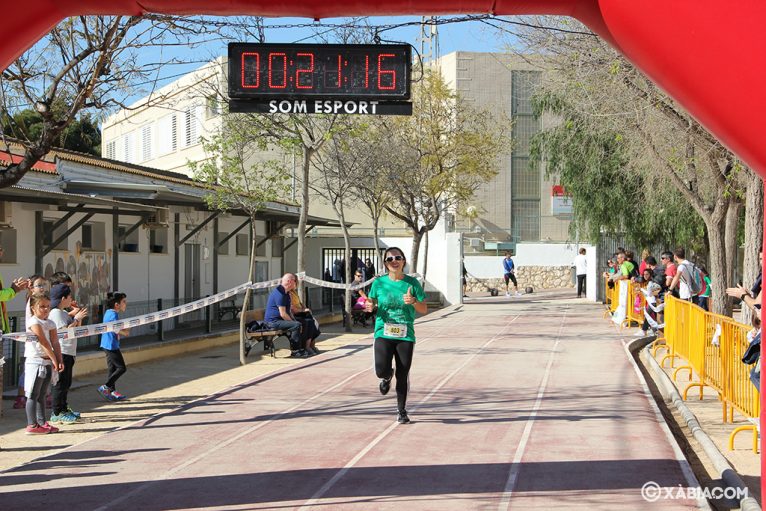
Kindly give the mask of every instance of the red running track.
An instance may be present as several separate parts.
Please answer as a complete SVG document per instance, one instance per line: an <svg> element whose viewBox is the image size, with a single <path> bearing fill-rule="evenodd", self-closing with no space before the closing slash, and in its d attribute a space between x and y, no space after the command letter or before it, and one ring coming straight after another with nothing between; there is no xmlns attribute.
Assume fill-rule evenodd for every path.
<svg viewBox="0 0 766 511"><path fill-rule="evenodd" d="M697 507L695 501L676 499L649 503L641 497L641 487L651 480L666 488L697 484L660 418L625 350L618 332L600 317L599 308L582 304L572 305L548 296L471 304L434 313L419 321L408 408L413 423L397 425L395 391L381 397L373 371L371 339L322 355L33 462L0 475L0 510L52 509L65 503L78 510L272 509L435 510L494 509L687 509Z"/></svg>

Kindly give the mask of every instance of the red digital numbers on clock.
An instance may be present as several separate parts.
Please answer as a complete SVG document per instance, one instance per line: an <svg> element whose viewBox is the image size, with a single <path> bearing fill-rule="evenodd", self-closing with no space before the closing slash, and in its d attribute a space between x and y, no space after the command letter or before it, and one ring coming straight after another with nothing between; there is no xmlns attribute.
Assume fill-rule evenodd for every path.
<svg viewBox="0 0 766 511"><path fill-rule="evenodd" d="M301 57L305 60L308 59L308 68L300 68L296 69L295 86L298 89L313 89L314 55L315 54L303 52L301 53L296 53L297 57Z"/></svg>
<svg viewBox="0 0 766 511"><path fill-rule="evenodd" d="M381 90L391 90L395 89L396 83L396 72L393 70L382 70L383 59L386 58L392 59L396 55L388 53L386 54L378 54L378 88ZM383 85L383 77L389 77L391 85L387 86Z"/></svg>
<svg viewBox="0 0 766 511"><path fill-rule="evenodd" d="M260 87L260 54L256 52L243 52L241 59L241 81L243 89L256 89ZM254 80L248 82L247 78L254 76ZM251 72L252 69L255 72Z"/></svg>
<svg viewBox="0 0 766 511"><path fill-rule="evenodd" d="M276 53L270 53L268 59L268 86L272 89L285 89L287 86L287 57L285 53L278 52ZM279 75L281 70L282 84L278 84L274 77ZM275 70L275 65L279 66L279 61L281 58L281 69L278 66Z"/></svg>
<svg viewBox="0 0 766 511"><path fill-rule="evenodd" d="M298 97L353 98L410 99L411 49L409 45L339 45L230 43L229 48L229 94L231 98L252 99L287 96Z"/></svg>

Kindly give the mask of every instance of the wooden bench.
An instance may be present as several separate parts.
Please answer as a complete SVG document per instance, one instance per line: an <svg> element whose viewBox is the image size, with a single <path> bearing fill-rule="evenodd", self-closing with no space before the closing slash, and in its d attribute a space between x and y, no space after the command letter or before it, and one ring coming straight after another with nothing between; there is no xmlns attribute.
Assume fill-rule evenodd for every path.
<svg viewBox="0 0 766 511"><path fill-rule="evenodd" d="M237 306L234 300L223 300L219 305L217 313L219 323L227 314L232 314L232 320L236 319L242 307Z"/></svg>
<svg viewBox="0 0 766 511"><path fill-rule="evenodd" d="M260 330L253 332L245 331L245 347L244 352L246 357L253 347L260 341L264 341L264 351L268 351L275 358L275 351L274 340L281 336L287 337L287 330ZM255 320L263 322L264 318L264 309L257 309L253 310L249 310L245 312L245 325Z"/></svg>

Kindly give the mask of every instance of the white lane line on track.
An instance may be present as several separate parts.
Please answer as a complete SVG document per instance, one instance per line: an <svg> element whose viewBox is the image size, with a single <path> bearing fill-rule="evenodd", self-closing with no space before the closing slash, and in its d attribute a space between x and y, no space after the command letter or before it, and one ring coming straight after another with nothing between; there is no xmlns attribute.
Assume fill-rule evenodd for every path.
<svg viewBox="0 0 766 511"><path fill-rule="evenodd" d="M634 370L641 385L643 392L655 415L658 424L665 435L672 449L684 477L689 488L695 488L699 491L698 495L697 504L698 509L711 509L709 504L702 494L701 486L692 469L689 462L683 453L660 410L636 361L628 348L629 343L623 339L622 342L624 350Z"/></svg>
<svg viewBox="0 0 766 511"><path fill-rule="evenodd" d="M102 511L121 503L150 487L160 480L165 480L187 467L197 462L207 458L214 452L235 442L236 441L290 413L312 401L334 390L363 373L369 372L367 368L363 370L353 374L345 379L305 400L277 414L272 418L246 429L225 441L220 443L183 463L174 467L163 474L156 479L139 486L135 489L112 501L96 509L96 511Z"/></svg>
<svg viewBox="0 0 766 511"><path fill-rule="evenodd" d="M313 401L333 391L362 374L368 373L370 369L366 368L349 376L343 380L283 411L276 414L270 419L248 428L227 440L216 445L196 456L158 476L153 481L148 481L129 492L99 507L94 511L104 511L129 499L149 488L160 481L168 479L182 470L208 457L216 451L233 443L238 440ZM441 328L429 337L419 342L423 343L437 337L444 330L453 328L468 318L460 318L457 322Z"/></svg>
<svg viewBox="0 0 766 511"><path fill-rule="evenodd" d="M367 445L329 480L299 509L304 510L310 509L314 505L362 458L381 441L391 433L399 424L394 422ZM423 398L411 411L415 411L428 401L437 392L445 385L472 360L488 346L504 333L516 319L521 316L516 315L494 336L437 384L428 395Z"/></svg>
<svg viewBox="0 0 766 511"><path fill-rule="evenodd" d="M558 332L556 336L556 340L551 350L542 381L539 386L536 400L525 426L514 456L508 478L503 493L503 497L498 506L498 511L504 511L508 509L518 477L521 467L521 462L529 440L530 435L546 389L552 366L558 347L560 343L561 335L569 309L568 305L564 312Z"/></svg>

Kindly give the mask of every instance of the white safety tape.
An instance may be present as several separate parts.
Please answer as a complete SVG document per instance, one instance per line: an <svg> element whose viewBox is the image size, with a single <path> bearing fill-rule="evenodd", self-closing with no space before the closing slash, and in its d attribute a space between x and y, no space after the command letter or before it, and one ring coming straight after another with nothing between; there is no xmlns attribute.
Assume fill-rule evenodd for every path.
<svg viewBox="0 0 766 511"><path fill-rule="evenodd" d="M110 322L62 329L58 330L58 340L65 340L97 335L107 332L116 332L123 329L135 327L168 319L198 310L246 291L249 283L245 283L238 286L214 295L185 304L155 312ZM20 342L37 341L36 335L30 332L3 334L4 338Z"/></svg>
<svg viewBox="0 0 766 511"><path fill-rule="evenodd" d="M261 289L268 288L281 284L281 278L268 281L253 283L244 283L228 290L182 305L142 315L110 322L63 329L58 330L58 336L59 340L75 339L110 332L116 332L128 328L132 328L168 319L192 312L214 304L246 291L248 287L252 289ZM345 284L326 281L307 276L302 272L297 274L299 279L307 283L323 287L357 290L365 287L373 282L376 277L360 284ZM37 341L36 335L30 332L4 334L2 338L20 342ZM409 274L422 282L423 277L419 274Z"/></svg>
<svg viewBox="0 0 766 511"><path fill-rule="evenodd" d="M349 289L353 291L364 288L371 284L374 280L380 276L376 276L362 283L351 283L349 284L332 282L318 279L304 275L306 274L301 272L298 276L299 280L302 280L307 283L322 287L337 289ZM422 282L423 278L421 274L414 273L408 275L415 278Z"/></svg>

